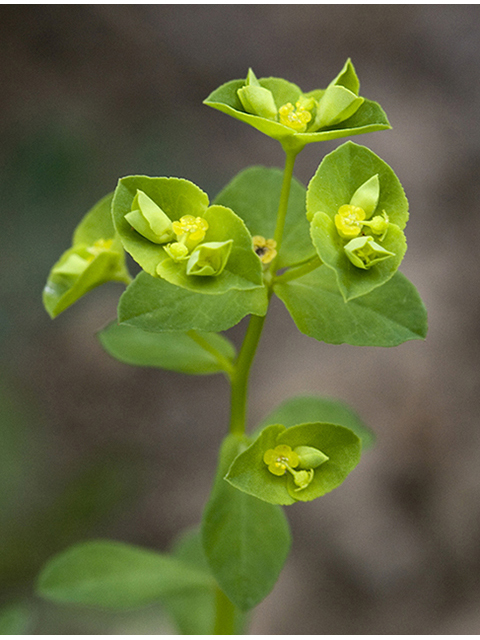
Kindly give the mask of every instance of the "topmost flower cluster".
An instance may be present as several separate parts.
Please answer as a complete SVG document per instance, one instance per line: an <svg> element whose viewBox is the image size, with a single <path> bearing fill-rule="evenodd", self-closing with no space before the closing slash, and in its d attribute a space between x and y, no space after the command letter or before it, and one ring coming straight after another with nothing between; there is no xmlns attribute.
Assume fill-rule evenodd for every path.
<svg viewBox="0 0 480 640"><path fill-rule="evenodd" d="M281 141L284 146L301 149L306 143L359 134L389 128L389 124L385 114L378 104L359 96L360 83L352 63L349 58L341 71L324 90L318 89L305 93L296 85L281 78L258 78L250 68L245 80L233 80L219 87L205 100L205 104L211 106L253 126L267 135Z"/></svg>

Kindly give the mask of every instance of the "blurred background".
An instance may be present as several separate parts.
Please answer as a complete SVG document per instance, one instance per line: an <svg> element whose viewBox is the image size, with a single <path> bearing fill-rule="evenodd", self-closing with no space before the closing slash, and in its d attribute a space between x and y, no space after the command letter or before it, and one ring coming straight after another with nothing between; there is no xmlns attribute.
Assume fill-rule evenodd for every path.
<svg viewBox="0 0 480 640"><path fill-rule="evenodd" d="M117 614L53 605L33 596L34 579L45 560L75 542L101 536L166 551L183 528L198 524L211 484L228 414L228 384L219 376L194 377L121 365L103 352L94 333L114 317L122 285L110 284L94 291L52 322L41 305L41 294L49 269L68 245L75 225L96 200L114 189L118 178L130 174L185 176L213 196L238 172L250 164L283 165L281 146L246 125L202 105L202 100L217 86L254 68L257 76L282 76L307 90L328 85L350 55L361 79L361 94L382 104L394 129L356 137L394 168L410 198L409 249L401 269L418 288L429 310L430 329L426 342L414 341L393 349L325 345L300 334L280 303L273 306L252 374L250 419L252 427L285 398L307 392L342 398L377 432L378 443L340 488L316 502L288 507L295 545L275 590L255 611L251 632L261 634L477 634L480 630L479 232L480 168L480 8L474 5L3 5L0 10L0 185L2 208L0 303L0 605L21 634L167 634L175 631L161 608ZM324 155L341 142L308 145L297 161L296 177L307 184ZM246 326L242 323L228 334L238 343Z"/></svg>

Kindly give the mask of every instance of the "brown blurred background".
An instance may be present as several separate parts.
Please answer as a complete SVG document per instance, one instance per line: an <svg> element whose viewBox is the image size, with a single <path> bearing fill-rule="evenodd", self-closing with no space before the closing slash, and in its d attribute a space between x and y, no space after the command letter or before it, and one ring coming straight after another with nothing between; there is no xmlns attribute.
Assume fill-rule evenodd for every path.
<svg viewBox="0 0 480 640"><path fill-rule="evenodd" d="M260 605L253 618L252 634L476 634L480 632L480 528L479 313L480 8L475 5L7 5L0 7L0 186L1 196L0 369L0 604L18 605L24 632L39 634L170 634L172 626L159 607L131 613L110 614L48 604L33 596L33 580L46 559L75 541L104 536L164 551L182 529L199 522L213 476L216 456L228 415L228 387L220 376L198 377L128 367L113 360L100 349L94 333L113 317L122 287L111 284L95 291L52 322L41 306L41 291L50 267L69 244L74 225L94 202L113 189L119 177L133 173L186 177L214 196L237 172L251 164L282 165L281 147L252 128L201 105L204 98L224 81L245 76L250 65L259 76L282 76L308 90L328 85L349 55L354 61L366 97L378 101L387 112L394 130L354 137L355 142L369 146L396 170L410 200L409 249L401 270L415 283L429 310L430 330L427 340L389 349L324 345L300 334L281 305L274 303L253 371L250 416L252 426L285 398L307 392L338 397L349 402L378 434L378 443L342 487L316 502L287 508L294 535L293 551L273 593ZM341 142L309 145L297 161L296 176L307 184L323 156ZM228 334L238 342L245 327L243 323Z"/></svg>

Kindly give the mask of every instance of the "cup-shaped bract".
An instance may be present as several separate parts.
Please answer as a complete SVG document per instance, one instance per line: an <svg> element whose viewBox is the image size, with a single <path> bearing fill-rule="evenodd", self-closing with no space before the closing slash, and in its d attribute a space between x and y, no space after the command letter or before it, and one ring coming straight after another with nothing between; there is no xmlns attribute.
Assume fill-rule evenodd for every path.
<svg viewBox="0 0 480 640"><path fill-rule="evenodd" d="M210 94L204 103L252 126L268 136L280 141L284 147L299 150L307 143L355 135L390 128L389 122L382 108L376 103L359 96L359 81L352 63L349 58L341 71L326 89L318 89L305 93L295 84L281 78L270 77L257 79L251 68L248 73L246 79L234 80L224 84Z"/></svg>
<svg viewBox="0 0 480 640"><path fill-rule="evenodd" d="M171 221L158 205L142 191L138 190L136 195L132 203L132 210L126 214L125 218L138 233L152 242L158 244L164 244L173 240L174 234Z"/></svg>
<svg viewBox="0 0 480 640"><path fill-rule="evenodd" d="M219 276L225 268L232 248L233 240L229 240L224 242L210 242L201 244L193 251L188 260L186 268L187 275L208 276Z"/></svg>
<svg viewBox="0 0 480 640"><path fill-rule="evenodd" d="M225 478L229 482L238 489L267 502L275 504L288 505L300 501L310 501L331 491L340 485L359 462L361 454L361 442L357 435L349 429L335 424L317 422L298 425L288 428L281 425L271 425L265 428L251 445L234 460Z"/></svg>
<svg viewBox="0 0 480 640"><path fill-rule="evenodd" d="M311 238L319 256L324 264L335 272L337 284L345 301L364 295L387 282L396 272L406 252L406 242L403 230L408 219L408 203L401 185L393 170L382 160L366 147L347 142L325 157L309 184L307 191L307 217L311 224Z"/></svg>
<svg viewBox="0 0 480 640"><path fill-rule="evenodd" d="M43 291L43 303L50 316L54 318L95 287L110 281L117 281L128 284L131 280L126 267L123 247L113 227L111 216L111 205L113 194L109 194L97 203L84 217L74 232L71 248L64 252L52 268Z"/></svg>
<svg viewBox="0 0 480 640"><path fill-rule="evenodd" d="M121 179L115 192L112 209L114 223L125 249L142 268L152 276L162 278L170 283L199 293L220 294L232 289L245 290L263 286L262 265L253 248L252 237L242 220L229 208L218 205L209 205L209 197L197 186L186 179L162 177L130 176ZM159 212L165 217L162 222L166 235L163 242L153 241L131 224L131 212L136 211L140 200L138 193L148 205L150 211Z"/></svg>

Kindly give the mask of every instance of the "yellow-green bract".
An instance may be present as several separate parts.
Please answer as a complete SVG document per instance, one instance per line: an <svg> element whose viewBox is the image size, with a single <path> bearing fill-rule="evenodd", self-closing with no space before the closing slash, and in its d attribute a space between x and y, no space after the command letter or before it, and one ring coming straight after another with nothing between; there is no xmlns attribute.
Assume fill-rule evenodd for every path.
<svg viewBox="0 0 480 640"><path fill-rule="evenodd" d="M163 279L172 284L202 294L222 294L230 290L248 290L263 286L262 264L253 249L252 237L244 223L230 208L219 205L209 205L208 195L190 181L178 178L164 177L131 176L120 179L114 195L112 210L114 224L125 249L148 274ZM155 224L159 228L153 241L150 232ZM148 223L145 234L143 222Z"/></svg>
<svg viewBox="0 0 480 640"><path fill-rule="evenodd" d="M287 429L282 425L270 425L263 430L253 444L234 460L225 479L238 489L272 504L290 505L297 501L310 501L321 496L339 486L359 462L361 453L361 442L359 437L351 430L342 426L320 422L297 425ZM305 464L291 464L295 473L289 473L287 468L281 475L275 475L269 467L273 456L265 455L283 445L292 449L293 453L298 448L308 447L316 450L310 461L315 460L308 469L312 477L304 479L296 477L296 467L306 470ZM286 453L287 462L294 459Z"/></svg>

